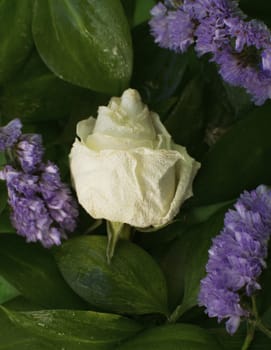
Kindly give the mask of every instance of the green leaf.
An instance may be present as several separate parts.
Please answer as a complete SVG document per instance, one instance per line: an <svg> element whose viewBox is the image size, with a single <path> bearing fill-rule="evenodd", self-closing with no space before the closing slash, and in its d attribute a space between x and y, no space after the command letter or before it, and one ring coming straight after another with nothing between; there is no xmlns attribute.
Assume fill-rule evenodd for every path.
<svg viewBox="0 0 271 350"><path fill-rule="evenodd" d="M65 279L75 292L92 305L102 310L118 313L137 314L158 313L167 314L167 294L165 280L161 271L152 258L143 250L138 246L128 241L119 241L113 258L109 266L106 258L107 238L103 236L85 236L74 239L65 242L59 249L56 256L59 267Z"/></svg>
<svg viewBox="0 0 271 350"><path fill-rule="evenodd" d="M39 310L41 306L34 304L27 299L21 295L18 296L5 302L2 306L8 309L16 311L28 311Z"/></svg>
<svg viewBox="0 0 271 350"><path fill-rule="evenodd" d="M209 330L216 338L222 347L223 350L241 350L246 336L246 329L245 324L241 324L240 328L232 337L222 328L217 328ZM271 348L271 339L269 338L261 332L256 330L253 341L249 347L249 350L266 350Z"/></svg>
<svg viewBox="0 0 271 350"><path fill-rule="evenodd" d="M33 42L31 32L32 8L32 0L0 0L0 43L1 41L0 50L0 84L1 84L17 71L21 66L27 57L33 45Z"/></svg>
<svg viewBox="0 0 271 350"><path fill-rule="evenodd" d="M54 349L77 350L102 350L113 349L115 345L128 338L133 336L143 328L135 322L126 318L119 316L107 314L103 314L87 311L59 310L53 310L25 312L14 312L1 307L0 316L1 338L1 349L17 350L20 349ZM41 343L42 347L34 346L34 345Z"/></svg>
<svg viewBox="0 0 271 350"><path fill-rule="evenodd" d="M134 25L137 25L141 23L150 19L151 15L150 16L150 11L155 4L155 0L137 0L136 3L136 7L134 15Z"/></svg>
<svg viewBox="0 0 271 350"><path fill-rule="evenodd" d="M132 79L132 86L139 90L143 98L150 108L159 113L158 108L163 103L169 103L168 99L173 95L182 80L187 67L188 57L186 54L182 55L177 54L171 51L160 48L156 43L155 45L153 38L150 34L150 29L148 24L145 23L133 29L134 57L134 71Z"/></svg>
<svg viewBox="0 0 271 350"><path fill-rule="evenodd" d="M16 232L15 228L12 225L10 221L10 212L8 208L7 208L1 212L0 221L0 232L1 234L14 233Z"/></svg>
<svg viewBox="0 0 271 350"><path fill-rule="evenodd" d="M77 296L72 291L65 282L59 272L55 262L49 251L41 247L37 244L28 244L21 238L16 235L10 235L0 234L0 274L18 290L21 294L34 303L47 308L80 308L85 307L84 302Z"/></svg>
<svg viewBox="0 0 271 350"><path fill-rule="evenodd" d="M0 304L2 304L7 301L19 295L19 292L9 283L1 276L0 277Z"/></svg>
<svg viewBox="0 0 271 350"><path fill-rule="evenodd" d="M173 109L165 121L165 125L167 129L172 136L175 142L184 146L187 147L188 151L192 156L196 155L202 150L202 146L204 135L204 117L205 119L203 108L203 89L201 81L197 78L194 78L188 83Z"/></svg>
<svg viewBox="0 0 271 350"><path fill-rule="evenodd" d="M122 5L129 23L131 28L133 25L133 21L134 13L136 6L136 0L121 0Z"/></svg>
<svg viewBox="0 0 271 350"><path fill-rule="evenodd" d="M225 211L229 208L226 206L206 221L201 224L193 226L183 233L179 239L173 242L171 247L168 251L161 263L168 282L170 306L175 307L177 303L181 303L176 311L176 314L171 316L177 319L186 311L194 306L198 304L198 296L200 284L200 280L206 275L205 268L208 258L208 250L211 245L211 239L218 234L223 226L223 222Z"/></svg>
<svg viewBox="0 0 271 350"><path fill-rule="evenodd" d="M117 348L117 350L169 350L217 350L222 349L213 337L201 328L196 326L185 324L176 324L174 325L169 325L153 328L138 335L131 340L126 342Z"/></svg>
<svg viewBox="0 0 271 350"><path fill-rule="evenodd" d="M59 120L61 117L67 119L70 115L71 111L76 108L78 117L87 115L88 109L81 111L83 102L87 102L89 107L89 102L92 98L93 93L86 89L81 88L68 83L58 78L48 69L39 56L36 51L33 51L27 62L17 75L3 86L0 98L1 110L5 118L10 119L17 117L21 119L24 123L31 121L38 122L52 120ZM75 128L73 131L73 138L75 133ZM48 123L46 127L48 131Z"/></svg>
<svg viewBox="0 0 271 350"><path fill-rule="evenodd" d="M270 114L271 110L271 106L269 102L263 107L255 109L248 117L238 123L214 145L206 155L202 161L202 166L195 180L193 188L194 192L194 196L189 203L198 205L209 204L227 200L238 197L243 190L255 188L258 184L269 184L271 177L271 165L270 161L271 149L271 140L270 136L271 122Z"/></svg>
<svg viewBox="0 0 271 350"><path fill-rule="evenodd" d="M34 7L33 30L34 40L41 57L49 68L59 77L74 84L101 92L112 94L118 94L128 86L132 68L132 56L131 41L128 24L122 7L119 0L64 0L60 1L50 0L36 0Z"/></svg>
<svg viewBox="0 0 271 350"><path fill-rule="evenodd" d="M204 89L202 92L204 95L204 106L206 117L206 124L205 141L209 144L214 144L218 138L222 136L234 123L242 118L246 118L249 112L255 107L251 101L251 97L246 92L244 88L232 86L224 82L222 78L218 73L217 67L210 64L206 57L205 60L199 62L202 64L200 73L201 81L205 81Z"/></svg>

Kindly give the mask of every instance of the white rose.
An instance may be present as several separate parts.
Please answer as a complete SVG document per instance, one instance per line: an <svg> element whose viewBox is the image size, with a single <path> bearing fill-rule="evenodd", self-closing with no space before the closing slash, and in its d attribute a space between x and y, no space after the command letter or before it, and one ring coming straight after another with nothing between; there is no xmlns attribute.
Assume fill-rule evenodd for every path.
<svg viewBox="0 0 271 350"><path fill-rule="evenodd" d="M142 103L139 93L135 90L127 89L120 98L113 97L107 107L103 106L99 107L97 120L92 117L77 124L77 134L80 139L75 140L70 155L70 167L79 202L91 216L98 219L103 218L113 222L126 223L139 228L164 225L174 218L183 202L192 195L192 183L200 164L188 155L185 148L174 143L156 113L149 111L148 107Z"/></svg>

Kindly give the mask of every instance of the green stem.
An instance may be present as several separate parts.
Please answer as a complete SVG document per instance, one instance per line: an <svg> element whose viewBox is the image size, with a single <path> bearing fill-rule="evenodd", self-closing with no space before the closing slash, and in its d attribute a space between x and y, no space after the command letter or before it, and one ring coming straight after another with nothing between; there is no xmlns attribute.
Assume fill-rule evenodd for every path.
<svg viewBox="0 0 271 350"><path fill-rule="evenodd" d="M258 319L256 322L256 327L268 337L271 338L271 330L270 330Z"/></svg>
<svg viewBox="0 0 271 350"><path fill-rule="evenodd" d="M94 221L83 234L86 235L92 232L93 231L102 224L102 220L100 219L98 219Z"/></svg>
<svg viewBox="0 0 271 350"><path fill-rule="evenodd" d="M107 229L108 241L106 254L108 263L109 265L113 257L117 243L120 239L124 239L129 240L131 236L132 232L132 227L129 225L124 223L114 222L107 221Z"/></svg>
<svg viewBox="0 0 271 350"><path fill-rule="evenodd" d="M249 322L248 320L247 325L247 334L241 350L247 350L249 347L254 338L255 328L255 322Z"/></svg>
<svg viewBox="0 0 271 350"><path fill-rule="evenodd" d="M257 307L256 300L255 296L253 296L251 297L252 303L252 312L256 320L258 320L259 316L258 317L258 312Z"/></svg>
<svg viewBox="0 0 271 350"><path fill-rule="evenodd" d="M267 336L270 338L271 338L271 330L268 329L262 322L259 317L256 302L256 298L254 297L252 297L252 311L255 318L255 327L257 328Z"/></svg>
<svg viewBox="0 0 271 350"><path fill-rule="evenodd" d="M253 319L250 320L249 318L247 321L247 334L245 339L241 350L247 350L249 347L254 338L255 331L259 319L256 301L256 299L253 295L251 298L252 307L251 314L253 318Z"/></svg>
<svg viewBox="0 0 271 350"><path fill-rule="evenodd" d="M176 323L178 320L189 308L186 304L181 304L176 307L176 308L171 314L168 318L168 323Z"/></svg>

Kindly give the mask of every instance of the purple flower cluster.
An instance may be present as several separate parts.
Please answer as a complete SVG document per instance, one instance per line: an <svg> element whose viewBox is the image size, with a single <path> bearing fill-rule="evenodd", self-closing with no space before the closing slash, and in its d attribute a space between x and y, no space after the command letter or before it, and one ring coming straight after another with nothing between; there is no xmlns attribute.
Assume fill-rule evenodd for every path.
<svg viewBox="0 0 271 350"><path fill-rule="evenodd" d="M206 267L207 275L201 282L201 286L199 296L199 306L206 306L206 312L209 317L217 317L219 322L223 319L227 319L226 326L227 331L231 334L235 333L239 325L241 318L249 316L249 312L242 304L242 296L251 297L255 291L261 288L257 280L266 264L264 260L267 255L267 246L271 231L271 190L262 185L250 192L244 192L235 204L235 210L229 210L225 216L224 227L220 234L213 240L213 244L209 251L209 259Z"/></svg>
<svg viewBox="0 0 271 350"><path fill-rule="evenodd" d="M21 136L19 141L16 146L16 155L22 169L25 173L30 173L36 170L39 165L42 161L44 150L42 144L42 139L41 135L35 134L25 134Z"/></svg>
<svg viewBox="0 0 271 350"><path fill-rule="evenodd" d="M152 18L150 21L151 32L156 41L161 47L170 49L176 52L185 52L190 45L194 44L195 49L199 56L206 54L211 54L211 60L217 63L219 67L219 73L225 81L235 86L242 86L250 93L255 104L260 105L264 103L266 99L271 98L271 33L264 23L257 20L248 20L246 15L239 9L237 1L233 0L184 0L180 3L174 6L172 1L166 1L165 4L159 2L151 11Z"/></svg>
<svg viewBox="0 0 271 350"><path fill-rule="evenodd" d="M0 129L0 141L1 139L1 134L7 135L0 145L4 147L0 150L5 151L9 150L12 155L12 159L13 165L6 165L0 173L0 179L5 180L8 191L8 199L11 210L11 222L16 229L18 234L25 237L28 242L33 242L40 241L43 246L48 248L54 245L60 245L62 239L67 237L65 232L73 232L76 226L76 220L78 216L78 209L76 201L74 199L68 186L61 181L58 167L52 163L44 163L42 159L44 153L41 136L36 134L21 134L21 122L17 119Z"/></svg>
<svg viewBox="0 0 271 350"><path fill-rule="evenodd" d="M194 35L195 25L191 19L190 15L187 13L180 7L177 9L169 9L164 5L162 3L158 3L151 11L153 17L150 22L151 30L156 42L162 47L171 49L177 52L185 52L190 45L194 43Z"/></svg>
<svg viewBox="0 0 271 350"><path fill-rule="evenodd" d="M0 151L2 152L11 147L17 142L21 135L21 133L22 125L19 119L14 119L4 127L0 127Z"/></svg>

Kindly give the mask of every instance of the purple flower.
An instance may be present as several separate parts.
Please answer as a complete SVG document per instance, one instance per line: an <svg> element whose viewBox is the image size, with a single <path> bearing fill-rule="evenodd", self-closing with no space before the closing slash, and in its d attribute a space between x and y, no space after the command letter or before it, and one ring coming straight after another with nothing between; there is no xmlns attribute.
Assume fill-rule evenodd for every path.
<svg viewBox="0 0 271 350"><path fill-rule="evenodd" d="M77 203L73 197L71 191L68 186L61 181L58 167L54 164L49 162L45 164L42 159L44 152L41 135L35 134L21 134L22 123L17 118L6 126L0 129L0 151L10 147L10 151L7 155L7 161L11 161L14 166L6 165L0 173L0 180L6 181L8 192L8 201L11 208L11 222L16 229L18 234L25 237L28 242L33 242L40 241L44 247L48 247L61 244L61 239L67 238L66 232L73 232L76 227L76 221L79 214ZM12 159L8 159L10 152L12 155Z"/></svg>
<svg viewBox="0 0 271 350"><path fill-rule="evenodd" d="M261 63L263 72L267 72L270 73L271 71L271 47L262 51L261 56Z"/></svg>
<svg viewBox="0 0 271 350"><path fill-rule="evenodd" d="M193 7L195 17L198 21L198 26L195 33L196 37L196 44L195 48L198 54L201 55L209 52L210 53L215 54L223 48L223 46L229 44L231 39L230 32L227 22L233 21L237 20L238 23L245 16L238 7L238 3L236 1L220 0L212 1L214 0L197 0L194 5L189 5Z"/></svg>
<svg viewBox="0 0 271 350"><path fill-rule="evenodd" d="M271 98L271 34L268 28L262 22L255 20L245 21L240 17L234 17L224 18L225 31L223 40L220 40L220 46L213 45L212 49L213 56L212 60L218 64L219 68L219 72L224 80L232 85L244 87L251 96L256 105L260 105L264 103L266 99ZM197 47L202 45L204 33L198 35ZM197 33L200 33L199 29L203 23L198 28Z"/></svg>
<svg viewBox="0 0 271 350"><path fill-rule="evenodd" d="M151 28L151 32L154 37L155 42L159 44L159 46L164 48L168 48L176 52L185 52L190 45L194 42L194 33L195 25L190 16L190 15L182 10L182 7L173 10L171 5L166 6L160 2L151 10L152 18L149 23Z"/></svg>
<svg viewBox="0 0 271 350"><path fill-rule="evenodd" d="M243 193L235 205L235 209L227 212L225 216L224 227L220 234L213 240L213 244L209 251L209 259L206 267L207 275L201 282L199 297L199 305L206 307L206 313L211 317L217 317L219 322L224 319L228 319L226 323L226 329L231 334L235 333L239 325L241 318L249 316L249 312L242 304L242 293L250 297L257 290L261 288L258 282L258 279L265 265L265 259L267 255L267 245L271 232L271 190L262 185L255 190Z"/></svg>
<svg viewBox="0 0 271 350"><path fill-rule="evenodd" d="M165 4L159 3L152 9L151 13L153 17L150 22L151 30L156 42L162 47L171 49L177 52L184 52L191 44L195 43L195 49L199 56L208 53L212 55L210 60L216 63L219 67L219 72L222 77L227 83L245 88L247 92L251 95L255 104L260 105L264 103L267 99L271 97L271 33L265 24L257 20L247 20L247 16L239 9L237 1L223 0L183 0L182 3L168 0Z"/></svg>
<svg viewBox="0 0 271 350"><path fill-rule="evenodd" d="M155 42L159 44L160 47L164 48L168 48L169 40L168 27L167 8L168 7L164 6L161 2L152 8L151 12L152 18L149 24L150 24L151 29L151 33L154 37Z"/></svg>
<svg viewBox="0 0 271 350"><path fill-rule="evenodd" d="M245 16L241 11L238 6L238 2L234 0L184 0L183 5L183 10L190 14L191 18L197 19L199 22L203 19L208 17L211 18L227 18L232 16L239 15Z"/></svg>
<svg viewBox="0 0 271 350"><path fill-rule="evenodd" d="M235 39L235 52L241 52L246 47L252 46L259 50L267 48L270 48L270 32L265 24L257 20L245 21L238 17L233 18L225 19L225 23L229 31L230 37Z"/></svg>
<svg viewBox="0 0 271 350"><path fill-rule="evenodd" d="M54 164L49 162L43 166L43 167L40 179L40 191L52 218L61 228L69 232L73 232L76 226L76 221L78 214L78 209L76 201L74 199L68 186L61 181L58 167Z"/></svg>
<svg viewBox="0 0 271 350"><path fill-rule="evenodd" d="M261 63L256 63L259 58L257 53L249 48L245 51L241 53L234 52L231 47L227 47L216 54L213 59L219 66L219 72L224 80L230 84L244 87L252 96L252 100L258 105L263 104L267 99L271 97L271 76L269 71L265 71L261 69ZM264 66L268 66L266 62Z"/></svg>
<svg viewBox="0 0 271 350"><path fill-rule="evenodd" d="M36 134L24 134L20 139L16 147L16 152L17 158L22 168L26 173L30 173L36 170L42 162L42 159L44 151L42 144L42 139L40 135Z"/></svg>
<svg viewBox="0 0 271 350"><path fill-rule="evenodd" d="M6 166L0 173L0 178L6 181L8 192L8 201L11 208L11 222L16 229L18 234L25 237L28 242L35 242L40 241L43 246L48 248L54 245L60 245L62 239L67 238L66 231L71 232L75 230L78 213L77 204L73 198L69 189L66 185L61 182L58 169L54 164L48 164L43 166L43 168L41 172L34 175L17 170L10 166Z"/></svg>
<svg viewBox="0 0 271 350"><path fill-rule="evenodd" d="M208 53L215 53L228 42L228 31L222 18L207 17L200 22L195 32L196 40L195 50L199 56Z"/></svg>
<svg viewBox="0 0 271 350"><path fill-rule="evenodd" d="M191 19L191 17L181 9L174 11L169 11L168 16L168 24L169 48L176 52L185 52L190 45L194 43L194 39L195 23Z"/></svg>
<svg viewBox="0 0 271 350"><path fill-rule="evenodd" d="M18 140L21 135L21 131L22 125L19 119L14 119L5 126L0 128L0 151L4 151L8 148L12 147Z"/></svg>

